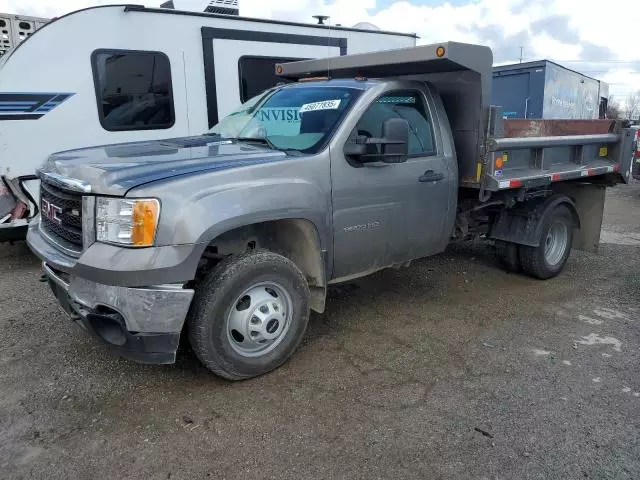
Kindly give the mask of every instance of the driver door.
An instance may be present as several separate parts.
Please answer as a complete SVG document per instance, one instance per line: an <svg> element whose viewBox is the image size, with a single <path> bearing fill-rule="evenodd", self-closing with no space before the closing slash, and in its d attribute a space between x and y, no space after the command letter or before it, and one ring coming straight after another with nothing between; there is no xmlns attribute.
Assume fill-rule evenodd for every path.
<svg viewBox="0 0 640 480"><path fill-rule="evenodd" d="M342 152L332 151L332 185L334 240L334 278L356 275L442 251L444 225L448 214L449 189L451 182L447 159L443 154L441 142L437 141L432 123L431 108L423 92L417 89L388 91L373 102L363 114L356 126L357 134L372 137L382 137L382 124L389 118L404 118L409 124L409 155L406 162L390 164L380 162L360 164L356 159L346 158ZM368 145L374 150L381 148L376 145Z"/></svg>

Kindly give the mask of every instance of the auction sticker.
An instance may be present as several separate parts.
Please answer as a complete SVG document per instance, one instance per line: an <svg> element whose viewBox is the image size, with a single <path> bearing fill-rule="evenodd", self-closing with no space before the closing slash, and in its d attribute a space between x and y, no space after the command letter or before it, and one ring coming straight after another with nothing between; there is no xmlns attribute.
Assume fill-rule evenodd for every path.
<svg viewBox="0 0 640 480"><path fill-rule="evenodd" d="M338 99L336 100L330 100L312 103L302 105L298 113L303 113L313 111L338 109L342 100Z"/></svg>

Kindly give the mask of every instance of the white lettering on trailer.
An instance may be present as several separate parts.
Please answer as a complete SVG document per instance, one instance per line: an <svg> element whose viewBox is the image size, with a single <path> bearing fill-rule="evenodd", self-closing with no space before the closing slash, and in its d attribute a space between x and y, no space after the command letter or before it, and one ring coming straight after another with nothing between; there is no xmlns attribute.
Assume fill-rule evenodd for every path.
<svg viewBox="0 0 640 480"><path fill-rule="evenodd" d="M338 109L341 102L340 98L335 100L330 100L305 104L300 108L299 113L303 113L313 111Z"/></svg>

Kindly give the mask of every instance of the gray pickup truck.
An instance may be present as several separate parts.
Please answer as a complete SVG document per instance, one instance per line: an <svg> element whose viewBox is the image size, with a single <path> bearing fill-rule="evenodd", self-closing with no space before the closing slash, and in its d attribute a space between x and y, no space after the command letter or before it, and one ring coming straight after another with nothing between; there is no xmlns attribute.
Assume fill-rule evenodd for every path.
<svg viewBox="0 0 640 480"><path fill-rule="evenodd" d="M41 216L29 226L28 244L41 259L52 290L67 313L118 354L145 363L173 363L181 336L186 336L200 361L215 373L230 379L245 379L268 372L289 359L303 337L311 310L324 312L326 286L442 252L450 241L482 237L494 243L505 267L544 280L561 272L573 247L594 251L598 246L606 186L628 180L632 138L628 131L613 125L611 133L534 138L504 138L501 109L489 105L492 53L487 47L449 42L430 46L277 65L283 83L248 102L202 136L87 148L53 154L41 168Z"/></svg>

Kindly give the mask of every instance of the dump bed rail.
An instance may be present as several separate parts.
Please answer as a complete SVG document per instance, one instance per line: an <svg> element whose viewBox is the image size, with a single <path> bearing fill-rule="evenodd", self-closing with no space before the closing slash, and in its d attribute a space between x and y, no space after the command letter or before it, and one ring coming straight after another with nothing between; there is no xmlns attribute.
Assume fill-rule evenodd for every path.
<svg viewBox="0 0 640 480"><path fill-rule="evenodd" d="M502 136L503 125L500 107L490 107L489 134L486 143L485 158L478 163L476 179L462 179L463 186L480 187L488 192L517 188L531 188L549 185L555 182L612 174L610 179L614 184L620 181L629 182L633 137L630 130L621 128L617 124L613 126L613 132L604 134L506 138Z"/></svg>

